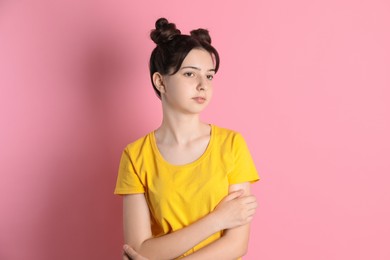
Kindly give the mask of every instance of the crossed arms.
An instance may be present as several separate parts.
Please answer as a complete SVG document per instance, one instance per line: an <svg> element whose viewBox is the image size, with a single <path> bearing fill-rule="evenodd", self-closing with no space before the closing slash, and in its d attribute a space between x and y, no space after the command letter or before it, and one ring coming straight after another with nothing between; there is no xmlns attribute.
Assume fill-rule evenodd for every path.
<svg viewBox="0 0 390 260"><path fill-rule="evenodd" d="M153 238L151 231L150 215L148 206L144 194L139 194L125 195L123 201L124 223L124 233L125 243L135 250L127 253L133 257L131 258L141 260L148 259L152 260L157 259L174 259L180 256L208 237L217 232L225 229L225 231L222 237L212 243L188 256L183 258L187 260L228 259L236 259L246 254L248 244L250 223L253 218L257 204L255 197L251 194L249 182L239 184L234 184L229 187L229 194L218 205L212 212L190 225L181 229L157 238ZM130 259L124 255L123 259Z"/></svg>

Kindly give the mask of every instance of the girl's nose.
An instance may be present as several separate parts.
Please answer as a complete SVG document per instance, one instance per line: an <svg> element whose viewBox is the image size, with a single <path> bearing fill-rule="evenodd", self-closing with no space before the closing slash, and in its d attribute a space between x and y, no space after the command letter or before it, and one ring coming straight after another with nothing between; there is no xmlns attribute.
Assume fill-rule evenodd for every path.
<svg viewBox="0 0 390 260"><path fill-rule="evenodd" d="M206 89L204 85L203 84L199 84L198 86L198 90L201 91L205 91Z"/></svg>
<svg viewBox="0 0 390 260"><path fill-rule="evenodd" d="M206 80L202 79L200 79L198 84L198 88L197 86L198 91L206 91L208 88L208 84Z"/></svg>

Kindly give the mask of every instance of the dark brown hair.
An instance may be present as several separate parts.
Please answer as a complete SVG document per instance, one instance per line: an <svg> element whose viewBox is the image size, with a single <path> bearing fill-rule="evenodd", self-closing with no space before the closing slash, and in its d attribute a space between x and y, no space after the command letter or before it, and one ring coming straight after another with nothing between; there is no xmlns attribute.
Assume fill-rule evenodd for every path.
<svg viewBox="0 0 390 260"><path fill-rule="evenodd" d="M180 30L177 29L175 23L169 23L167 19L161 18L156 21L155 28L151 31L150 36L151 38L157 45L152 52L149 63L150 75L154 90L160 99L162 96L154 84L153 79L153 75L156 71L163 75L173 75L179 70L185 58L192 49L204 49L212 55L215 63L215 72L218 71L220 61L218 52L211 44L211 38L208 31L204 29L191 30L190 35L181 34Z"/></svg>

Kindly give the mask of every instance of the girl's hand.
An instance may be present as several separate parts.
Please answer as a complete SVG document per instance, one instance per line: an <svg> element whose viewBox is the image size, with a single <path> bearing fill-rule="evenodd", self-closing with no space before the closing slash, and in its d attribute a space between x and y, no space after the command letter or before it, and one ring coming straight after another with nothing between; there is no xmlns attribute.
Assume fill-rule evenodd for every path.
<svg viewBox="0 0 390 260"><path fill-rule="evenodd" d="M217 216L218 225L221 225L220 230L228 229L247 224L253 219L257 205L256 199L253 195L245 196L243 190L239 190L231 193L226 196L217 206L213 212L214 215Z"/></svg>
<svg viewBox="0 0 390 260"><path fill-rule="evenodd" d="M134 249L127 245L124 245L123 248L124 252L123 255L122 260L148 260L148 259L144 257L137 253Z"/></svg>

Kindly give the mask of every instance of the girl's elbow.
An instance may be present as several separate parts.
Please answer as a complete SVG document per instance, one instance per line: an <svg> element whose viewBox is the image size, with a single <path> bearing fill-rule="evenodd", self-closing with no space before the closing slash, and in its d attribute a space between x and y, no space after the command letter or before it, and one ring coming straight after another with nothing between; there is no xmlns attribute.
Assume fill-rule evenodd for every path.
<svg viewBox="0 0 390 260"><path fill-rule="evenodd" d="M248 245L247 240L241 240L233 239L228 247L229 249L230 247L230 255L235 259L242 257L247 254L248 249Z"/></svg>
<svg viewBox="0 0 390 260"><path fill-rule="evenodd" d="M242 257L247 254L248 248L248 244L246 243L244 243L238 247L237 250L237 256L238 254L237 258L238 258Z"/></svg>

